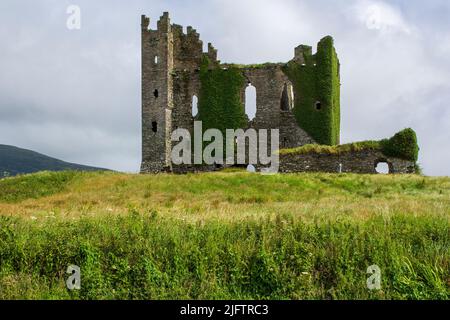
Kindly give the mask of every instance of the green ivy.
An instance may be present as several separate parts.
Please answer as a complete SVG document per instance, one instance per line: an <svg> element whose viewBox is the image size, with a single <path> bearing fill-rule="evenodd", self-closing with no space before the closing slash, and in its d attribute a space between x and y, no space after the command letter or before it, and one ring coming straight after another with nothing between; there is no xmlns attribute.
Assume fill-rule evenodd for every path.
<svg viewBox="0 0 450 320"><path fill-rule="evenodd" d="M399 132L389 139L385 139L380 141L381 148L383 153L388 156L396 157L417 162L418 158L419 147L417 141L417 136L414 130L410 128L408 128Z"/></svg>
<svg viewBox="0 0 450 320"><path fill-rule="evenodd" d="M283 70L291 81L293 85L295 94L295 101L294 114L300 127L310 134L318 143L326 145L334 145L339 144L340 130L340 95L339 62L334 47L332 37L328 36L320 41L318 45L317 54L313 55L306 53L304 55L305 64L302 65L295 61L291 61L283 67ZM320 111L316 108L315 102L320 100L321 106Z"/></svg>
<svg viewBox="0 0 450 320"><path fill-rule="evenodd" d="M415 131L410 127L399 132L389 139L385 139L378 141L371 141L373 140L357 142L341 145L335 145L331 146L327 145L310 144L295 148L289 149L284 149L280 150L280 154L309 154L313 153L318 154L340 154L350 152L356 152L366 150L377 150L382 152L385 156L389 156L411 161L417 162L419 149L417 142L417 137Z"/></svg>
<svg viewBox="0 0 450 320"><path fill-rule="evenodd" d="M245 79L238 67L230 66L226 69L221 68L211 64L208 58L204 55L200 71L201 90L200 88L198 107L199 118L203 123L203 130L214 128L219 129L224 135L226 129L232 129L245 128L248 121L244 107L241 101L241 90L245 84Z"/></svg>

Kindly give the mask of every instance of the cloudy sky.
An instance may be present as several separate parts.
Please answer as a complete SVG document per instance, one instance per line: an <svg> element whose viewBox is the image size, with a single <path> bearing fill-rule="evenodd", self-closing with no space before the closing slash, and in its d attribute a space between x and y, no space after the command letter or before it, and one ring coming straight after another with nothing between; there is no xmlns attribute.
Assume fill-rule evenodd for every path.
<svg viewBox="0 0 450 320"><path fill-rule="evenodd" d="M342 142L389 137L403 128L412 127L417 132L421 149L419 161L427 175L450 175L450 1L446 0L340 0L303 1L299 0L163 0L122 1L116 0L1 0L0 5L0 143L27 148L68 161L132 172L138 171L140 160L140 14L151 16L152 29L163 11L169 11L172 22L196 28L205 44L211 41L219 51L219 59L225 62L246 63L281 62L291 60L295 46L302 44L316 45L319 39L326 35L333 35L341 63ZM69 30L66 25L69 5L78 5L81 10L81 30Z"/></svg>

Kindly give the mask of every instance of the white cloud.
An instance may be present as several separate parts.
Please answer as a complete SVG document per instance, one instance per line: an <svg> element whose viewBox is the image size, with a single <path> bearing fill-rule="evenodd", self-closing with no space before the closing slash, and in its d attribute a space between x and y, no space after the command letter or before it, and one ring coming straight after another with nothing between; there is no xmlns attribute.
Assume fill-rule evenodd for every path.
<svg viewBox="0 0 450 320"><path fill-rule="evenodd" d="M411 28L405 21L400 11L394 7L383 2L364 0L358 2L355 6L355 10L358 20L370 30L378 30L382 32L400 31L408 33L411 33Z"/></svg>
<svg viewBox="0 0 450 320"><path fill-rule="evenodd" d="M24 0L19 4L12 0L2 0L0 4L0 36L3 44L0 48L0 143L18 145L70 161L130 171L139 170L140 153L140 14L150 15L152 28L163 11L169 11L172 22L196 28L204 42L212 42L219 51L219 58L226 62L251 63L286 61L292 58L294 47L301 43L315 46L322 36L333 35L341 63L342 142L384 138L407 126L417 130L421 147L420 161L428 175L450 175L450 149L443 147L450 138L449 122L450 62L448 16L450 1L437 2L394 0L388 2L380 0L309 0L198 0L194 1L132 0L127 2L100 0L94 1L78 0L82 13L82 29L72 32L67 30L65 9L72 1Z"/></svg>

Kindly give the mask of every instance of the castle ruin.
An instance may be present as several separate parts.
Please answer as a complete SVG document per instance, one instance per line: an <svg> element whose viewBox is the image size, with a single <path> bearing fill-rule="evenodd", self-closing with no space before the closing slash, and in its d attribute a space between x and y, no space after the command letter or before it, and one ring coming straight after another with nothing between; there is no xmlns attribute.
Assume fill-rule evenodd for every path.
<svg viewBox="0 0 450 320"><path fill-rule="evenodd" d="M327 36L318 43L317 52L313 54L311 46L301 45L295 48L293 59L286 63L270 63L254 65L223 64L217 58L217 50L208 42L207 52L203 52L203 43L195 29L188 25L186 34L181 26L170 22L169 15L166 11L158 21L156 30L149 29L150 19L143 15L141 19L142 51L142 156L141 173L200 171L200 167L173 166L170 157L172 148L171 133L178 128L184 128L192 132L195 120L201 120L206 128L279 129L280 149L291 149L312 144L335 146L339 144L340 130L340 65L331 37ZM356 160L345 161L352 164L343 168L340 159L316 154L303 155L281 154L281 172L316 171L373 173L377 162L383 161L388 162L392 172L411 172L415 162L395 157L388 157L378 150L359 150ZM250 84L256 88L256 116L250 120L245 113L245 90ZM192 112L194 100L198 102L198 115ZM211 170L216 169L203 166L201 170Z"/></svg>

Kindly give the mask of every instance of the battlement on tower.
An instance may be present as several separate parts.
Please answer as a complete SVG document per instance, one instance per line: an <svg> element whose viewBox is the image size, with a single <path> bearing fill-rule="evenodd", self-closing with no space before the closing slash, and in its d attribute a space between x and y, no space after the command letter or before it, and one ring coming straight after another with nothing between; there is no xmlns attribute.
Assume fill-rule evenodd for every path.
<svg viewBox="0 0 450 320"><path fill-rule="evenodd" d="M307 45L302 45L304 44L297 46L294 51L294 61L301 64L305 64L307 59L312 56L312 47Z"/></svg>
<svg viewBox="0 0 450 320"><path fill-rule="evenodd" d="M195 70L199 69L204 55L208 57L211 62L217 62L217 51L209 42L207 52L203 52L203 42L200 38L200 34L191 26L187 26L185 33L182 25L176 24L171 24L168 12L164 12L157 22L157 26L156 30L149 29L151 19L144 15L141 18L141 26L143 39L148 42L153 43L154 47L158 46L158 42L167 41L167 52L162 48L164 52L162 54L168 57L170 67L174 70ZM157 56L157 52L153 55Z"/></svg>

